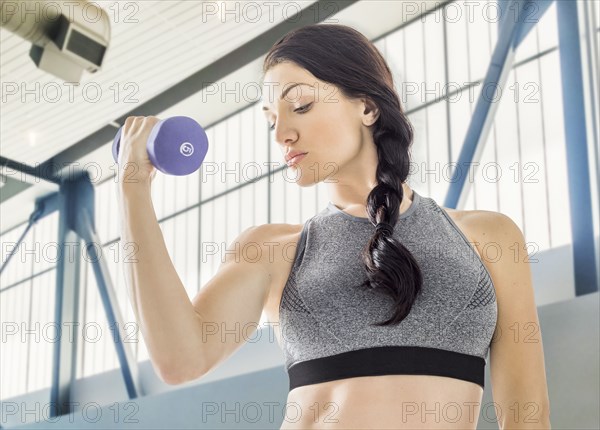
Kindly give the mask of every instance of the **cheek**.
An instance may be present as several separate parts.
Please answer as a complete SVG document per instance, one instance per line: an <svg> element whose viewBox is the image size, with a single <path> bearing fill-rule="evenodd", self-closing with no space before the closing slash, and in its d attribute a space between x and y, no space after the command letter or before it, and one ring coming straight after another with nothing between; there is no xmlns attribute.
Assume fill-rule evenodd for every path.
<svg viewBox="0 0 600 430"><path fill-rule="evenodd" d="M342 163L354 157L360 149L361 135L361 125L359 121L353 119L351 115L355 115L355 112L335 105L334 104L325 108L311 119L309 140L311 146L315 146L318 151L320 163L332 162L337 163Z"/></svg>
<svg viewBox="0 0 600 430"><path fill-rule="evenodd" d="M347 118L340 118L339 121L332 123L327 128L328 146L330 146L334 152L340 156L345 155L351 156L357 151L360 144L360 137L361 129L352 121Z"/></svg>

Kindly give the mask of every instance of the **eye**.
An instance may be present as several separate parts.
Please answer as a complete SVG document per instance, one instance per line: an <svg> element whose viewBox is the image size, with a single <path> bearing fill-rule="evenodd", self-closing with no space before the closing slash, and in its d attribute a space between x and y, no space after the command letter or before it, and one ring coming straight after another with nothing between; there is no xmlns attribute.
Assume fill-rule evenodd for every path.
<svg viewBox="0 0 600 430"><path fill-rule="evenodd" d="M293 111L295 112L297 112L302 111L299 113L303 113L307 110L304 110L312 105L312 103L309 103L295 110Z"/></svg>
<svg viewBox="0 0 600 430"><path fill-rule="evenodd" d="M312 104L312 102L306 105L302 106L297 109L294 110L294 112L305 113L307 108L311 106ZM276 124L274 123L273 125L269 127L270 130L274 130Z"/></svg>

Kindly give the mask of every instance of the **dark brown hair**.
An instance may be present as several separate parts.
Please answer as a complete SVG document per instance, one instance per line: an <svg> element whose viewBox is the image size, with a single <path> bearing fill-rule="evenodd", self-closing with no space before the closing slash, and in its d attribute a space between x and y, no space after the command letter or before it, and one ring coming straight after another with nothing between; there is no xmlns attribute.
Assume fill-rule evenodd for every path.
<svg viewBox="0 0 600 430"><path fill-rule="evenodd" d="M288 33L275 43L266 55L263 65L263 76L272 67L282 62L292 62L308 71L321 81L335 85L344 96L350 99L367 98L379 108L379 115L372 127L374 141L378 155L378 165L376 171L377 184L370 192L367 199L367 210L370 221L376 226L374 235L370 238L361 255L367 274L367 280L361 286L379 290L393 299L395 310L390 318L374 325L381 326L399 323L407 316L422 286L423 280L418 263L406 247L391 236L398 219L400 204L403 198L402 184L408 178L410 159L409 151L413 138L413 128L404 113L394 86L392 73L385 60L375 45L361 33L350 27L337 24L313 24L296 29Z"/></svg>

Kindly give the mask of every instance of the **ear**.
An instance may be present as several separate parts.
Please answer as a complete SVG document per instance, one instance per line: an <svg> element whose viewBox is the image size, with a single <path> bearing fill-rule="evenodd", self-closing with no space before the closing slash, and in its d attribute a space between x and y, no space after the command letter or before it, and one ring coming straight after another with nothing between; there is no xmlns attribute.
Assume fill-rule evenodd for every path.
<svg viewBox="0 0 600 430"><path fill-rule="evenodd" d="M367 98L362 98L362 108L361 106L362 111L361 115L362 117L362 121L365 126L370 126L374 124L377 120L379 116L379 110L377 106L376 106L374 102Z"/></svg>

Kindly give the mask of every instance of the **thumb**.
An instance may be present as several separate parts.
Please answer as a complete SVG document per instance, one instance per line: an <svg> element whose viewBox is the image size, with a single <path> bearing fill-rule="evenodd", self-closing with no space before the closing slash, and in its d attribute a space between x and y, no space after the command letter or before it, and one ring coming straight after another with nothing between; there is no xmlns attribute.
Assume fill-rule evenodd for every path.
<svg viewBox="0 0 600 430"><path fill-rule="evenodd" d="M150 175L151 182L153 181L157 173L157 170L159 169L153 168L152 170L151 177Z"/></svg>

